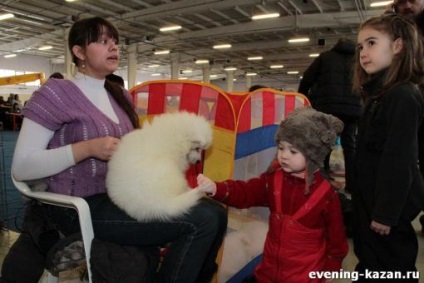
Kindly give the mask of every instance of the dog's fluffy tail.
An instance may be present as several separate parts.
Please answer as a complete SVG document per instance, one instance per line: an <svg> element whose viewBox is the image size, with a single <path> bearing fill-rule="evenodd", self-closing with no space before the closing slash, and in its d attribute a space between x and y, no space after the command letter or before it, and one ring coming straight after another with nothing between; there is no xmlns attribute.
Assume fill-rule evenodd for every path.
<svg viewBox="0 0 424 283"><path fill-rule="evenodd" d="M124 209L127 213L129 215L139 221L160 220L168 220L174 217L178 217L189 211L193 206L197 204L198 200L203 196L198 190L190 189L183 193L176 195L171 198L162 198L158 197L155 201L150 200L148 201L142 198L137 201L125 202Z"/></svg>

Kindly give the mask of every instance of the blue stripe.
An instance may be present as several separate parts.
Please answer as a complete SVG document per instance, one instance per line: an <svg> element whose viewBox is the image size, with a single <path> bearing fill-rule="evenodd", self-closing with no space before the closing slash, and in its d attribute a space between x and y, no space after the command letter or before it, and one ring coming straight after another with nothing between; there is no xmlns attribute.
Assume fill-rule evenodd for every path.
<svg viewBox="0 0 424 283"><path fill-rule="evenodd" d="M275 146L275 134L279 125L269 125L262 127L258 128L245 132L237 134L235 158L236 160L252 154L266 149Z"/></svg>

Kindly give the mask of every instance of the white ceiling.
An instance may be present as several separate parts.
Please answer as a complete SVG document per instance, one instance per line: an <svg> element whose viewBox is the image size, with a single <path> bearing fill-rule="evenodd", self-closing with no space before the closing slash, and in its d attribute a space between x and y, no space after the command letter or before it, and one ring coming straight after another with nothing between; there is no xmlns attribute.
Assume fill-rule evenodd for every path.
<svg viewBox="0 0 424 283"><path fill-rule="evenodd" d="M211 59L211 74L225 75L223 68L227 66L237 67L236 76L243 76L248 72L254 71L264 78L282 83L295 83L313 60L309 55L329 49L341 36L355 39L359 23L370 16L383 13L383 8L370 8L370 0L119 0L77 0L73 3L62 0L1 0L0 13L14 13L16 18L0 21L0 56L12 53L21 53L47 57L53 60L63 59L65 44L65 32L75 19L96 16L101 16L111 21L119 29L122 48L122 67L127 65L127 50L130 44L135 44L137 48L137 63L139 72L159 72L170 78L170 56L179 56L181 69L193 69L194 73L183 76L199 76L202 66L194 64L194 59ZM265 12L280 12L280 18L255 21L251 20L251 15ZM160 32L159 27L175 24L183 26L182 30L166 33ZM297 44L288 44L289 37L310 37L310 42ZM231 43L233 48L225 50L216 50L211 47L218 43ZM153 50L170 49L171 55L153 55ZM248 56L264 56L262 61L247 61ZM52 45L54 49L43 51L37 50L41 45ZM284 69L269 69L272 64L284 64ZM298 70L300 75L288 75L286 71ZM318 45L318 39L325 39L325 46ZM147 68L152 64L159 64L158 68Z"/></svg>

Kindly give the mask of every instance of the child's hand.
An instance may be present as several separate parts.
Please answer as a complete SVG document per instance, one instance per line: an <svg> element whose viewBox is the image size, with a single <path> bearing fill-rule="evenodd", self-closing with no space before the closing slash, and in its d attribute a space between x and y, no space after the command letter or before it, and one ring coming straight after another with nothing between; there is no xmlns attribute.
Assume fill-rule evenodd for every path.
<svg viewBox="0 0 424 283"><path fill-rule="evenodd" d="M203 193L205 193L211 196L215 195L216 191L216 185L213 181L206 177L202 174L200 174L197 176L197 180L198 184L197 190Z"/></svg>
<svg viewBox="0 0 424 283"><path fill-rule="evenodd" d="M375 221L372 221L370 226L371 230L372 230L377 233L381 235L389 235L391 227L383 224L381 224Z"/></svg>

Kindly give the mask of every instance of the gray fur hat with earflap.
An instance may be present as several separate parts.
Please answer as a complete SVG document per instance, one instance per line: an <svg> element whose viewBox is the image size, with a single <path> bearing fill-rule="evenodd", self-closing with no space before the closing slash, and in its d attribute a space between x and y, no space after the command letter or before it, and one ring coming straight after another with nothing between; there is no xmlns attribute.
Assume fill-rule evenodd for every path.
<svg viewBox="0 0 424 283"><path fill-rule="evenodd" d="M309 194L309 187L313 181L313 174L315 170L323 167L325 157L329 154L339 135L343 129L343 122L334 116L320 112L310 107L302 107L292 111L280 124L276 134L276 142L278 146L280 141L285 141L291 144L301 152L305 156L306 162L306 184L305 193Z"/></svg>

